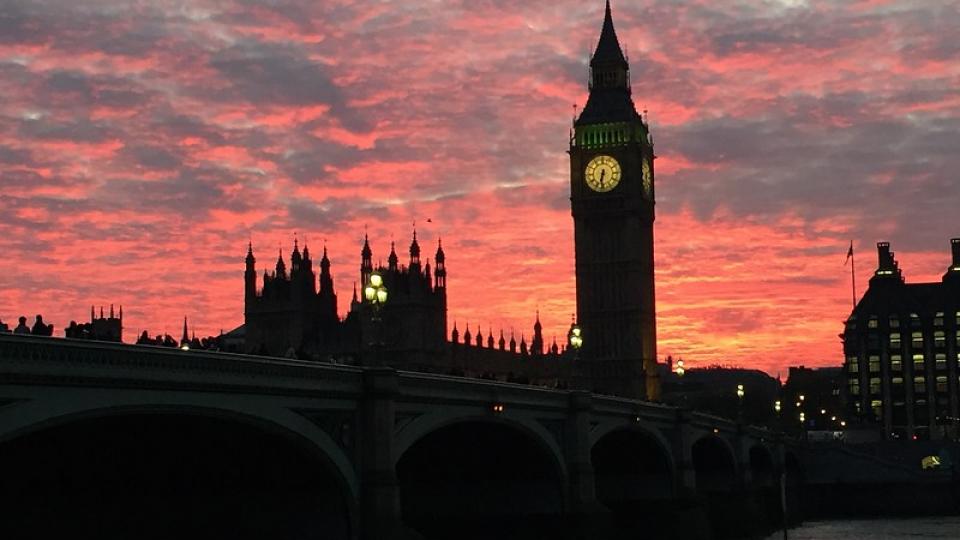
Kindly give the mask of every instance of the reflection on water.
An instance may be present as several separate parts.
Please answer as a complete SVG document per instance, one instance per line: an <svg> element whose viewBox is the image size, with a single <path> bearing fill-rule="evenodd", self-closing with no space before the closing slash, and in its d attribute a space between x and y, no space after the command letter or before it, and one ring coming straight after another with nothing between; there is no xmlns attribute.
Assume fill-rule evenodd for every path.
<svg viewBox="0 0 960 540"><path fill-rule="evenodd" d="M948 539L955 540L960 538L960 516L932 517L909 519L888 519L810 522L800 528L789 531L789 540L889 540L912 539ZM772 536L767 540L781 540L782 532Z"/></svg>

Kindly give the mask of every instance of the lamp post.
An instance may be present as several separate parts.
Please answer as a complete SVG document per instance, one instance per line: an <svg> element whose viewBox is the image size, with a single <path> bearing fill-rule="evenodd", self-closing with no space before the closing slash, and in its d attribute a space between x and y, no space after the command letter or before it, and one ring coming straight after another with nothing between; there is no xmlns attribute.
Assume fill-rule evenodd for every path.
<svg viewBox="0 0 960 540"><path fill-rule="evenodd" d="M575 323L573 323L568 333L568 343L574 350L576 354L582 346L583 342L582 335L582 331L580 327Z"/></svg>
<svg viewBox="0 0 960 540"><path fill-rule="evenodd" d="M738 422L743 422L743 402L745 393L743 384L737 384L736 389L736 393L738 400L738 409L737 414L738 418Z"/></svg>
<svg viewBox="0 0 960 540"><path fill-rule="evenodd" d="M678 377L683 377L685 372L684 362L682 358L681 358L677 360L677 363L675 371Z"/></svg>
<svg viewBox="0 0 960 540"><path fill-rule="evenodd" d="M380 311L387 301L388 297L388 292L381 275L377 272L372 272L364 289L364 298L372 307L372 313L371 320L374 326L374 340L372 344L375 355L375 363L381 366L382 332L382 319Z"/></svg>
<svg viewBox="0 0 960 540"><path fill-rule="evenodd" d="M574 316L571 316L572 322L567 337L568 348L573 349L573 364L570 370L570 375L575 381L580 378L585 376L579 363L579 351L583 344L582 330L575 321ZM558 383L559 386L559 378Z"/></svg>

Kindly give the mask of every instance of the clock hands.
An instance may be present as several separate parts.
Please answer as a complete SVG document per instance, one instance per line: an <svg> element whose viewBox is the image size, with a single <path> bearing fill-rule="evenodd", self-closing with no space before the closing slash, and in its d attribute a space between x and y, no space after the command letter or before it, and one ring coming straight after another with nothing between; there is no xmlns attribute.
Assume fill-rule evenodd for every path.
<svg viewBox="0 0 960 540"><path fill-rule="evenodd" d="M599 178L599 183L601 188L603 188L604 184L604 178L606 173L606 169L602 169Z"/></svg>

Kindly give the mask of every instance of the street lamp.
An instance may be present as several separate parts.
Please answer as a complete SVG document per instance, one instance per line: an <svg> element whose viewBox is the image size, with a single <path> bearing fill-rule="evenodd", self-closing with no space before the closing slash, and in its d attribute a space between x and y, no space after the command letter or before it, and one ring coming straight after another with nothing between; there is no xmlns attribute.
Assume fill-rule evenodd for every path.
<svg viewBox="0 0 960 540"><path fill-rule="evenodd" d="M376 309L378 308L387 302L388 292L386 287L383 282L382 276L378 273L374 272L370 276L364 290L364 295L367 301L371 303Z"/></svg>
<svg viewBox="0 0 960 540"><path fill-rule="evenodd" d="M572 323L572 324L568 333L568 342L569 346L573 348L576 353L581 348L583 343L582 334L582 330L576 323Z"/></svg>
<svg viewBox="0 0 960 540"><path fill-rule="evenodd" d="M677 362L675 372L679 377L683 377L685 372L684 363L683 359L682 358L677 360Z"/></svg>
<svg viewBox="0 0 960 540"><path fill-rule="evenodd" d="M774 403L774 408L775 412L779 415L782 409L780 400L776 400Z"/></svg>
<svg viewBox="0 0 960 540"><path fill-rule="evenodd" d="M375 340L372 344L374 349L375 361L377 365L381 365L382 331L382 319L380 316L380 311L387 301L388 297L388 292L381 275L376 272L372 272L368 279L368 283L364 286L364 298L371 304L373 311L371 319L374 325Z"/></svg>

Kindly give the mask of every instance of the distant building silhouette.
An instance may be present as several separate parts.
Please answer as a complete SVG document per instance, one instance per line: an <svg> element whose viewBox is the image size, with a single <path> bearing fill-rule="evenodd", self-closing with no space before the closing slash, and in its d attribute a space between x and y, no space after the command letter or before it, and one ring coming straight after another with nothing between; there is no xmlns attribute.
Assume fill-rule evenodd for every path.
<svg viewBox="0 0 960 540"><path fill-rule="evenodd" d="M960 237L951 240L952 261L939 283L906 283L888 242L878 242L878 266L865 293L847 320L842 338L845 356L846 392L851 415L862 422L882 429L885 438L935 438L959 436L958 384L960 353Z"/></svg>
<svg viewBox="0 0 960 540"><path fill-rule="evenodd" d="M513 337L508 351L502 329L498 347L491 327L485 340L480 328L475 335L467 329L462 343L455 323L449 342L447 336L447 264L442 242L438 240L433 262L421 259L422 249L414 230L406 265L401 263L393 242L385 265L374 265L374 255L367 235L361 248L359 275L361 290L375 271L382 278L390 299L382 308L376 308L360 296L355 284L347 315L341 319L338 314L330 261L326 247L320 264L319 287L307 247L301 252L296 241L290 256L290 272L281 253L272 272L263 272L261 283L252 245L248 245L245 276L245 324L223 336L224 347L242 344L242 352L369 365L384 364L401 369L518 381L531 381L554 386L564 384L570 376L571 363L568 358L561 360L561 349L556 343L546 352L539 312L534 319L534 340L529 350L523 340L518 353Z"/></svg>
<svg viewBox="0 0 960 540"><path fill-rule="evenodd" d="M104 310L101 305L99 316L97 318L94 306L91 306L90 313L90 322L79 324L72 320L64 332L66 338L81 339L88 339L104 341L122 342L122 329L123 309L121 305L119 311L119 315L115 316L114 306L111 305L109 311L109 317L104 316Z"/></svg>

